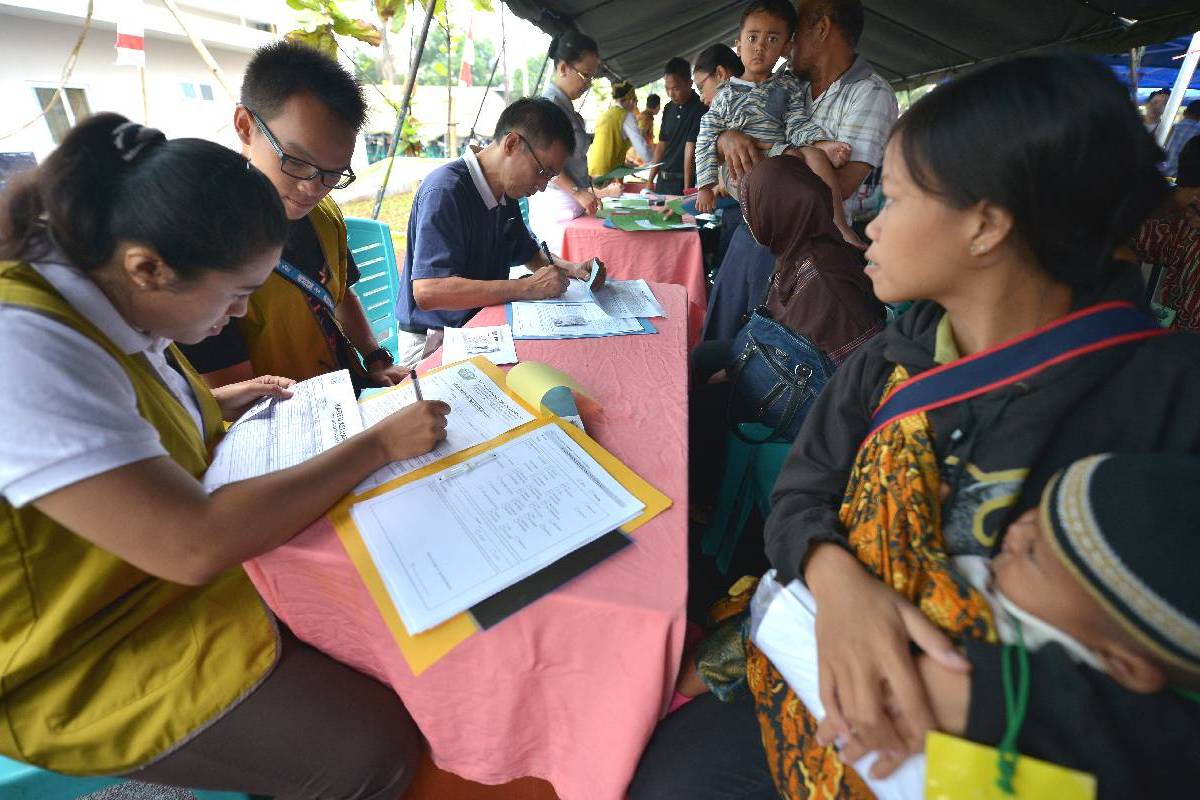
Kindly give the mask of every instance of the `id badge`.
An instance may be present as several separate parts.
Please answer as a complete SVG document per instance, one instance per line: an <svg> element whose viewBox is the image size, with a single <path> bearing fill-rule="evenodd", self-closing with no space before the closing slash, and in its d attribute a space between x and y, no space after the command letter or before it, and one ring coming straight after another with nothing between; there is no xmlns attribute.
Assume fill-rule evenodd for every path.
<svg viewBox="0 0 1200 800"><path fill-rule="evenodd" d="M1014 794L1007 794L997 785L999 753L997 749L939 732L932 732L926 737L926 761L925 800L1052 800L1095 800L1098 785L1094 776L1026 756L1018 757L1013 782Z"/></svg>

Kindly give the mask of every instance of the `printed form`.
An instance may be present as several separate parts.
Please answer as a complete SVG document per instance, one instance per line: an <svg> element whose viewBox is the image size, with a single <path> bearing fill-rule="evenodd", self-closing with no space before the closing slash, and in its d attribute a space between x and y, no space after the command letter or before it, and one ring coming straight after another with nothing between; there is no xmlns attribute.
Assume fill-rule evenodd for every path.
<svg viewBox="0 0 1200 800"><path fill-rule="evenodd" d="M458 465L354 505L350 513L409 633L428 630L632 519L645 507L557 425L548 425L529 432Z"/></svg>
<svg viewBox="0 0 1200 800"><path fill-rule="evenodd" d="M472 363L461 363L421 377L420 382L424 399L445 401L452 409L447 418L447 437L429 453L389 464L374 473L356 487L355 493L360 494L399 476L492 439L534 419L532 415L508 395L486 374ZM391 390L377 394L359 404L364 426L369 428L387 416L417 401L411 381Z"/></svg>
<svg viewBox="0 0 1200 800"><path fill-rule="evenodd" d="M232 425L216 448L212 463L203 478L204 488L211 493L226 484L263 475L300 464L362 431L364 427L348 370L318 376L295 384L290 389L294 396L285 400L264 398L256 403Z"/></svg>
<svg viewBox="0 0 1200 800"><path fill-rule="evenodd" d="M547 300L530 302L549 303L596 303L606 315L614 318L665 317L665 312L644 279L628 280L608 280L600 289L589 289L588 283L572 277L566 291L557 297Z"/></svg>
<svg viewBox="0 0 1200 800"><path fill-rule="evenodd" d="M448 364L478 356L483 356L496 365L512 364L518 361L517 355L510 325L463 328L445 327L442 348L442 364Z"/></svg>
<svg viewBox="0 0 1200 800"><path fill-rule="evenodd" d="M642 331L642 325L634 318L612 318L595 303L573 303L515 302L511 304L512 310L512 328L514 338L531 337L553 337L562 338L615 335Z"/></svg>

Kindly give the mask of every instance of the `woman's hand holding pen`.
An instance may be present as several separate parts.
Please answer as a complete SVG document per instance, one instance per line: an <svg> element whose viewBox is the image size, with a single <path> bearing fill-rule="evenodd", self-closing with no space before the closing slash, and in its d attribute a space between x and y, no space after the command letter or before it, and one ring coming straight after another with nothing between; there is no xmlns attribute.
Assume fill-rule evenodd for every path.
<svg viewBox="0 0 1200 800"><path fill-rule="evenodd" d="M449 405L441 401L417 401L386 417L368 430L367 435L374 436L382 449L385 463L409 458L427 453L446 437L447 416L451 410Z"/></svg>

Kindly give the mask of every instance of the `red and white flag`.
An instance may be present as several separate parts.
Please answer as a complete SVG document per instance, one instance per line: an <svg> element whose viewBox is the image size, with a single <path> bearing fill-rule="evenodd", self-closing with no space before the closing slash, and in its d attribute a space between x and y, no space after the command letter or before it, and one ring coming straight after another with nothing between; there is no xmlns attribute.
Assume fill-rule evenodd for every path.
<svg viewBox="0 0 1200 800"><path fill-rule="evenodd" d="M145 67L143 4L140 0L130 0L123 5L117 25L116 56L115 65L122 66Z"/></svg>
<svg viewBox="0 0 1200 800"><path fill-rule="evenodd" d="M460 65L459 85L468 87L473 85L472 67L475 61L475 51L472 32L473 24L473 18L468 27L467 35L464 42Z"/></svg>

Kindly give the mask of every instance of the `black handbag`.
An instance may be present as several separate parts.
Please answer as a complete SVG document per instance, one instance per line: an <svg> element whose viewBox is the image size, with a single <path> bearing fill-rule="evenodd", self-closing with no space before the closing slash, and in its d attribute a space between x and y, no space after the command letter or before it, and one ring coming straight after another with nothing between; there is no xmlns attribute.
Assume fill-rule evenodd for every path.
<svg viewBox="0 0 1200 800"><path fill-rule="evenodd" d="M735 357L727 371L732 387L728 410L730 429L742 440L753 443L794 440L815 399L828 382L834 371L834 365L812 342L774 319L764 304L756 309L736 337L733 350ZM772 430L765 438L751 438L737 424L744 422L755 422Z"/></svg>

